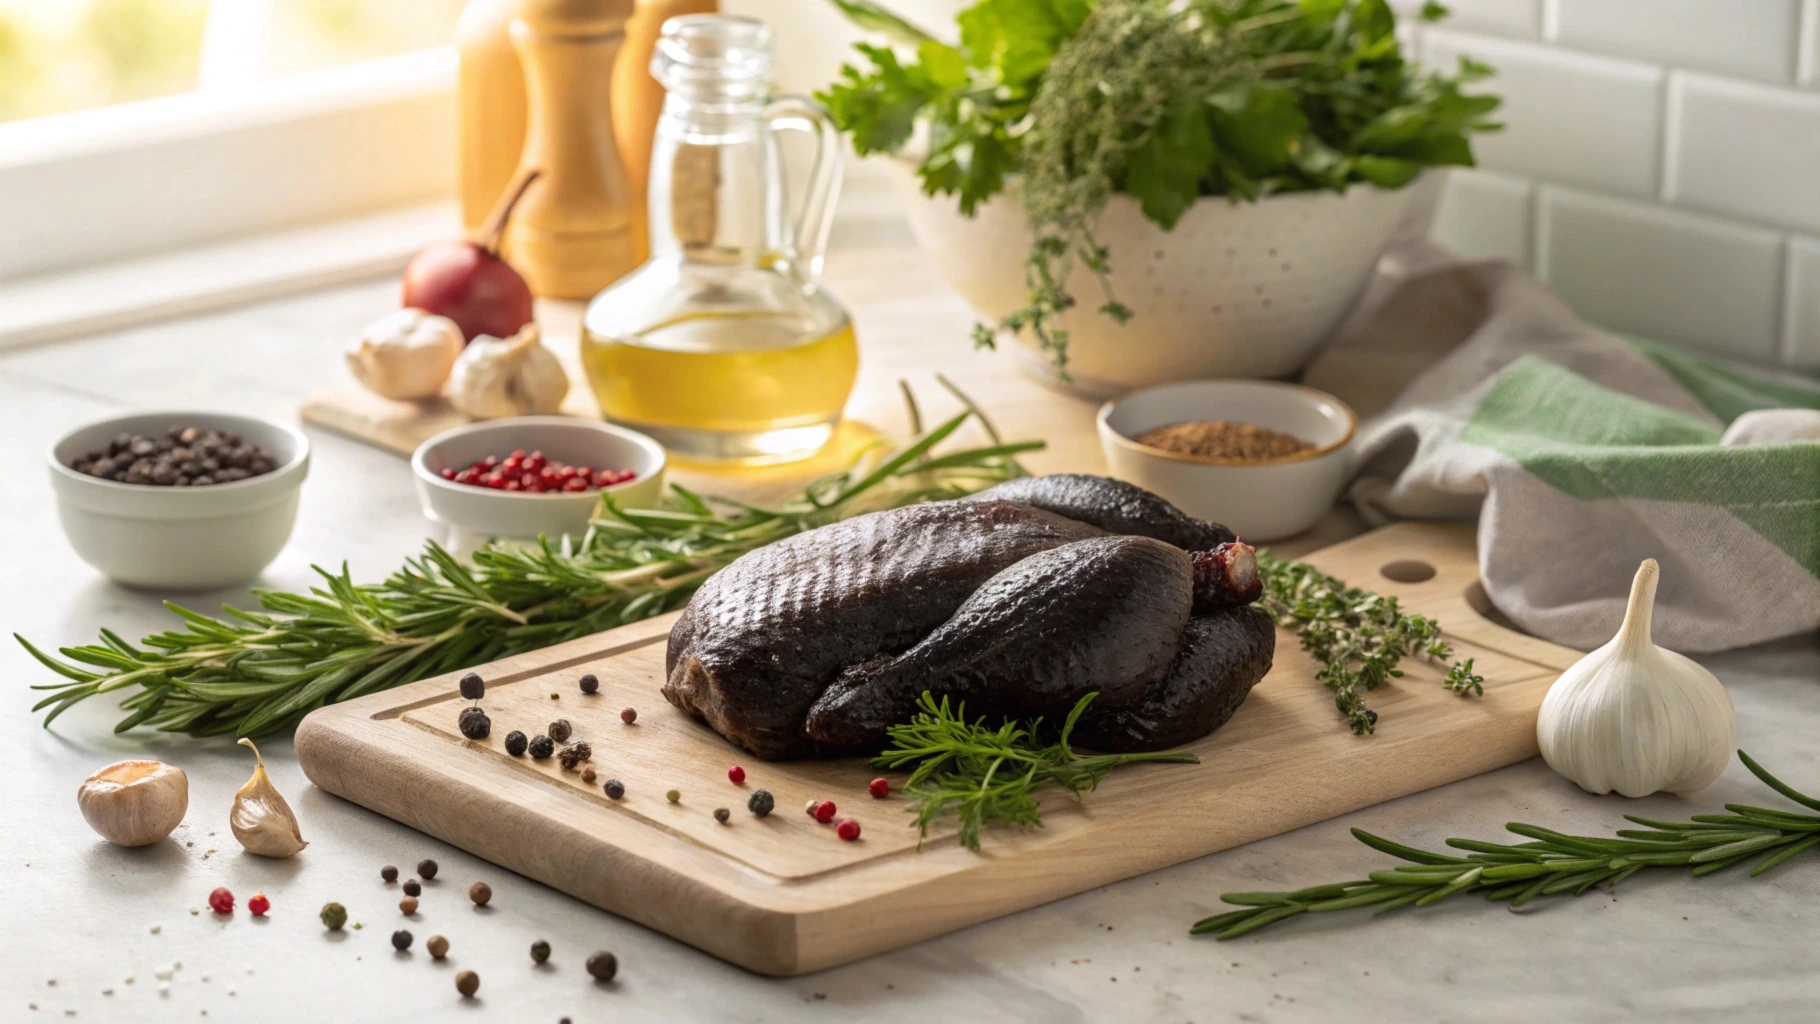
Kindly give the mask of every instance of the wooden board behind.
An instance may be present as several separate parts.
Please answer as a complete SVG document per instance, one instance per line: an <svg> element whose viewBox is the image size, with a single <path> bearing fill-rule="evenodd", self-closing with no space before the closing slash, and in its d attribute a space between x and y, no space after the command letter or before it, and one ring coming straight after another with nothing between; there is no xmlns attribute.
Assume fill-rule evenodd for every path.
<svg viewBox="0 0 1820 1024"><path fill-rule="evenodd" d="M875 773L861 760L760 763L670 706L659 693L670 615L482 667L493 733L484 741L466 741L455 728L462 702L452 674L318 710L298 727L295 749L313 783L513 870L762 974L791 975L825 968L1525 759L1536 752L1534 720L1545 689L1577 653L1509 631L1481 616L1471 528L1402 523L1320 551L1307 560L1353 583L1398 596L1408 610L1438 617L1462 657L1473 657L1487 682L1483 698L1460 698L1443 689L1437 667L1411 658L1407 675L1370 696L1381 717L1376 735L1356 737L1346 729L1293 637L1280 633L1274 668L1225 727L1193 745L1199 765L1142 765L1119 770L1079 805L1058 794L1045 799L1042 829L990 831L981 854L959 847L949 823L934 830L920 848L902 799L873 800L864 787ZM533 735L563 716L593 748L594 786L555 763L505 755L503 737L514 728ZM860 842L844 842L803 813L811 799L831 799L864 826ZM776 812L764 820L746 812L746 797L761 786L776 796ZM575 682L584 671L601 678L600 694L582 695ZM610 801L598 786L610 777L626 784L624 800ZM745 786L731 785L725 770L738 762L750 773ZM639 710L636 725L619 721L624 706ZM710 812L723 805L733 814L724 826Z"/></svg>

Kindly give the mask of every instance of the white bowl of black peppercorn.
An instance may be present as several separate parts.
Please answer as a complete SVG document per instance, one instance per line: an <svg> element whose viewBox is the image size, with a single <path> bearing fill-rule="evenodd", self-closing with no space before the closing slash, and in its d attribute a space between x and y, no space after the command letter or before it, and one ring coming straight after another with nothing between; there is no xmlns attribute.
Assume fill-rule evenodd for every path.
<svg viewBox="0 0 1820 1024"><path fill-rule="evenodd" d="M226 413L170 411L133 414L92 423L68 433L46 453L61 524L79 557L120 584L144 588L191 591L223 587L251 580L282 551L294 524L301 486L308 472L310 445L302 430L279 421ZM135 450L121 442L137 437L154 443Z"/></svg>

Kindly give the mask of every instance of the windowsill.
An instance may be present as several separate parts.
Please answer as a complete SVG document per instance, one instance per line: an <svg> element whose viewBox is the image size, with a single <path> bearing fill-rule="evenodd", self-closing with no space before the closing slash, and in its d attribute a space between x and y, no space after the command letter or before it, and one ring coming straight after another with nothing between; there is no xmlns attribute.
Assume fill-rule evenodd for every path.
<svg viewBox="0 0 1820 1024"><path fill-rule="evenodd" d="M116 261L0 281L0 349L50 342L396 273L427 243L461 235L455 203L443 201ZM830 244L836 247L910 243L894 187L875 161L850 160Z"/></svg>
<svg viewBox="0 0 1820 1024"><path fill-rule="evenodd" d="M453 202L437 202L366 216L0 282L0 349L58 340L377 276L401 270L412 254L431 241L459 235L458 217Z"/></svg>

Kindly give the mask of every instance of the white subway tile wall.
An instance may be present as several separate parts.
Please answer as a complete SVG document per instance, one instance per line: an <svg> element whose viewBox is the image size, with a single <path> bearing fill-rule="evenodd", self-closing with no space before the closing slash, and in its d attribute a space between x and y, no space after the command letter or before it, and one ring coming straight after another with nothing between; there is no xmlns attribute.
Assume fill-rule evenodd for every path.
<svg viewBox="0 0 1820 1024"><path fill-rule="evenodd" d="M1450 0L1454 17L1415 29L1418 56L1431 66L1452 68L1462 53L1491 64L1500 72L1485 87L1506 96L1506 132L1475 142L1480 169L1452 173L1438 204L1429 235L1456 252L1521 261L1588 319L1616 330L1647 335L1743 359L1820 371L1820 0ZM1392 0L1412 20L1419 0Z"/></svg>
<svg viewBox="0 0 1820 1024"><path fill-rule="evenodd" d="M1787 306L1785 311L1782 357L1785 362L1797 368L1812 371L1820 371L1820 242L1812 239L1794 239L1789 248L1787 287Z"/></svg>

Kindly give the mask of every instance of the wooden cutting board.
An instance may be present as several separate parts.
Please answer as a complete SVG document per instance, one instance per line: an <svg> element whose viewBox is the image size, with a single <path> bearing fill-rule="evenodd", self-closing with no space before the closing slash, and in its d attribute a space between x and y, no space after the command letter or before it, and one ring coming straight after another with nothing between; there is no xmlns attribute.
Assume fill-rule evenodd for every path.
<svg viewBox="0 0 1820 1024"><path fill-rule="evenodd" d="M901 798L870 799L865 783L878 773L859 761L758 762L670 706L659 693L670 615L481 667L493 732L486 741L466 741L455 728L462 701L452 674L317 710L296 730L296 754L314 784L553 887L762 974L791 975L822 969L1522 760L1536 753L1534 720L1546 688L1579 654L1505 629L1483 616L1470 527L1401 523L1316 552L1307 560L1348 582L1398 596L1408 610L1437 617L1461 656L1473 657L1487 684L1483 698L1460 698L1443 689L1436 667L1410 658L1407 675L1370 696L1381 717L1375 736L1349 733L1292 636L1279 633L1275 666L1225 727L1193 745L1199 765L1138 765L1119 770L1078 806L1060 794L1046 799L1042 829L989 831L981 854L959 847L950 824L933 831L920 848ZM562 716L594 750L595 786L550 760L508 757L502 739L513 728L534 735ZM830 799L864 826L861 840L847 843L803 813L811 799ZM747 796L761 786L776 796L776 812L763 820L746 811ZM576 680L586 671L601 678L598 695L581 695ZM610 777L625 783L624 800L609 800L599 786ZM749 772L744 786L730 784L726 769L737 762ZM636 725L619 720L625 707L638 709ZM723 805L733 812L724 826L711 813Z"/></svg>

